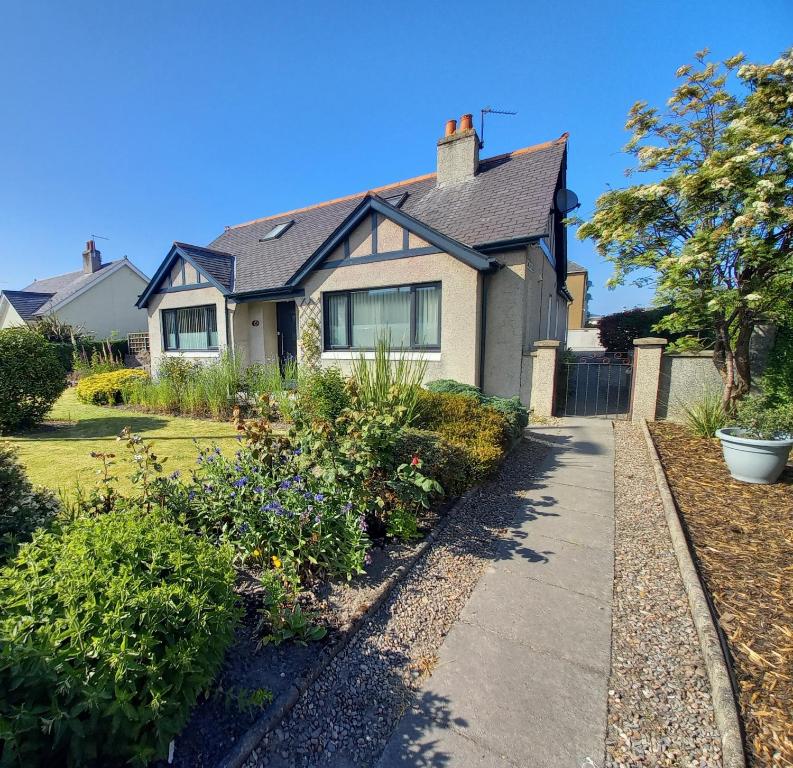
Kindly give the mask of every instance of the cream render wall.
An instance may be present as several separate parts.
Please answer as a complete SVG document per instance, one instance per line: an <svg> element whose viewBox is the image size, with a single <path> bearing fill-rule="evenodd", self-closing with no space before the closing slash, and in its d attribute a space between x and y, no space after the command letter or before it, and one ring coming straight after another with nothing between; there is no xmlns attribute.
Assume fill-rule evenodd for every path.
<svg viewBox="0 0 793 768"><path fill-rule="evenodd" d="M214 286L189 290L153 294L148 301L148 326L151 360L151 369L155 376L163 356L180 356L199 361L214 361L227 345L228 334L225 297ZM160 310L208 305L214 304L216 308L219 352L165 352L163 347L162 323Z"/></svg>
<svg viewBox="0 0 793 768"><path fill-rule="evenodd" d="M23 326L27 324L25 322L6 298L2 297L0 300L0 329Z"/></svg>
<svg viewBox="0 0 793 768"><path fill-rule="evenodd" d="M247 334L248 354L250 362L272 362L278 359L278 353L276 317L276 302L251 302L247 305L247 324L245 332ZM241 328L238 332L235 325L235 333L242 333ZM253 322L259 322L255 327Z"/></svg>
<svg viewBox="0 0 793 768"><path fill-rule="evenodd" d="M148 283L128 266L124 265L69 302L55 312L58 318L67 323L84 326L86 330L99 338L106 338L115 332L120 337L124 338L128 333L145 331L147 326L147 317L146 310L139 309L134 305Z"/></svg>
<svg viewBox="0 0 793 768"><path fill-rule="evenodd" d="M481 293L481 274L445 252L437 253L372 263L354 264L333 269L318 269L304 280L305 300L298 300L299 328L317 309L321 326L322 294L331 291L373 288L397 285L440 281L442 286L441 303L441 353L421 353L429 362L425 379L452 378L469 384L478 384ZM326 367L335 365L347 372L350 368L350 358L356 353L340 352L323 352L322 365Z"/></svg>

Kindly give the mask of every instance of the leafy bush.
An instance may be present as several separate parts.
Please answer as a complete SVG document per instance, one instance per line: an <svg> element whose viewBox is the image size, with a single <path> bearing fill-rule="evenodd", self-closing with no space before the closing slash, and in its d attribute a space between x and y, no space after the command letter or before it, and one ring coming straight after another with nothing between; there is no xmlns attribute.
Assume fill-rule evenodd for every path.
<svg viewBox="0 0 793 768"><path fill-rule="evenodd" d="M777 334L764 371L761 383L762 388L769 401L774 404L793 404L793 321L780 326L777 330Z"/></svg>
<svg viewBox="0 0 793 768"><path fill-rule="evenodd" d="M601 317L598 324L600 343L609 352L632 352L634 348L633 339L657 336L662 336L671 342L675 341L681 334L661 333L654 328L661 321L672 311L670 307L658 307L656 308L637 308L626 310Z"/></svg>
<svg viewBox="0 0 793 768"><path fill-rule="evenodd" d="M4 609L0 623L0 716L4 764L33 766L131 763L141 765L167 754L168 744L186 722L191 707L219 670L237 618L231 552L188 534L178 525L134 512L117 513L77 520L61 532L39 532L0 573L0 602Z"/></svg>
<svg viewBox="0 0 793 768"><path fill-rule="evenodd" d="M53 347L66 371L70 372L74 369L75 358L90 367L90 361L96 351L100 357L109 346L113 358L117 360L123 360L128 351L128 343L126 339L122 340L114 339L99 341L84 337L75 338L75 342L69 341L62 341L52 342Z"/></svg>
<svg viewBox="0 0 793 768"><path fill-rule="evenodd" d="M0 330L0 433L7 432L32 425L42 420L66 386L65 370L51 344L39 334L26 327L15 327Z"/></svg>
<svg viewBox="0 0 793 768"><path fill-rule="evenodd" d="M137 380L142 382L148 380L148 374L143 369L124 369L86 376L79 381L76 387L76 395L82 402L90 404L111 405L121 402L124 390Z"/></svg>
<svg viewBox="0 0 793 768"><path fill-rule="evenodd" d="M769 440L789 437L793 436L793 404L774 405L764 396L750 396L740 401L732 426L736 426L745 431L744 436L752 439Z"/></svg>
<svg viewBox="0 0 793 768"><path fill-rule="evenodd" d="M498 465L509 442L510 426L505 416L493 408L482 405L474 398L463 394L435 393L424 390L421 395L416 426L438 432L446 443L463 453L465 470L463 481L467 488L478 483L492 473Z"/></svg>
<svg viewBox="0 0 793 768"><path fill-rule="evenodd" d="M439 432L413 428L406 428L400 431L395 446L395 454L402 461L409 461L416 455L422 462L422 472L437 481L448 496L458 496L468 488L469 466L465 450L459 443L453 444L444 439Z"/></svg>
<svg viewBox="0 0 793 768"><path fill-rule="evenodd" d="M528 424L528 411L518 397L506 398L485 395L479 388L450 379L441 379L426 383L426 389L432 392L455 394L463 395L474 398L481 404L495 409L503 414L507 422L508 428L509 442L514 443L522 437L524 429Z"/></svg>
<svg viewBox="0 0 793 768"><path fill-rule="evenodd" d="M320 369L304 377L300 383L300 404L311 417L321 419L333 421L340 415L342 411L350 406L350 395L346 383L338 368L333 367L326 369Z"/></svg>
<svg viewBox="0 0 793 768"><path fill-rule="evenodd" d="M83 376L120 370L124 368L124 353L114 349L113 344L110 340L98 342L99 346L95 346L91 349L85 345L74 344L72 367L74 371Z"/></svg>
<svg viewBox="0 0 793 768"><path fill-rule="evenodd" d="M727 425L727 417L723 408L721 394L715 391L705 391L701 399L691 404L682 404L686 419L686 424L695 435L705 438L713 438L718 430Z"/></svg>
<svg viewBox="0 0 793 768"><path fill-rule="evenodd" d="M18 542L28 541L36 528L46 525L58 510L58 502L52 493L44 489L34 489L18 461L14 447L8 443L0 443L0 561L5 558Z"/></svg>
<svg viewBox="0 0 793 768"><path fill-rule="evenodd" d="M377 341L373 360L368 360L363 353L357 358L353 360L351 382L363 408L375 408L383 412L398 413L398 426L409 425L414 418L421 390L421 385L427 369L427 361L420 359L413 359L398 352L396 359L392 359L390 344L387 339L381 338Z"/></svg>

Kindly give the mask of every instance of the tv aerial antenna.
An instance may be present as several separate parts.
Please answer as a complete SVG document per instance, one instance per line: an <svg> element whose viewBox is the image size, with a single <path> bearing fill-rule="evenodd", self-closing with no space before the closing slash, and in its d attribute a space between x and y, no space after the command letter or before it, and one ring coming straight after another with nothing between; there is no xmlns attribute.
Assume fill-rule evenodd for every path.
<svg viewBox="0 0 793 768"><path fill-rule="evenodd" d="M488 106L480 110L480 138L479 145L480 149L484 147L484 133L485 115L494 114L508 116L514 116L518 114L517 111L499 110Z"/></svg>
<svg viewBox="0 0 793 768"><path fill-rule="evenodd" d="M111 239L109 237L101 236L96 234L92 234L90 235L91 239L100 239L108 241Z"/></svg>

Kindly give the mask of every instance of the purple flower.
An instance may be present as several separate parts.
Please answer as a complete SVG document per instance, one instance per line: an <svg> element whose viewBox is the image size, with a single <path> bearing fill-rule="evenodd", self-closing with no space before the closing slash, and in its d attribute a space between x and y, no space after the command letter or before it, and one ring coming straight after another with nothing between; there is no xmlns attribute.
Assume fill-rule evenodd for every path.
<svg viewBox="0 0 793 768"><path fill-rule="evenodd" d="M291 480L285 479L280 484L279 488L285 490L287 490L291 488L292 484Z"/></svg>
<svg viewBox="0 0 793 768"><path fill-rule="evenodd" d="M293 455L297 456L300 455L301 455L302 451L300 448L297 448L293 450Z"/></svg>
<svg viewBox="0 0 793 768"><path fill-rule="evenodd" d="M364 560L364 561L366 565L370 565L372 562L372 558L370 554L366 553Z"/></svg>
<svg viewBox="0 0 793 768"><path fill-rule="evenodd" d="M279 516L284 513L283 508L277 500L273 500L267 504L262 507L262 511L271 511Z"/></svg>
<svg viewBox="0 0 793 768"><path fill-rule="evenodd" d="M244 535L246 533L251 529L247 523L244 522L240 525L239 530L240 534Z"/></svg>
<svg viewBox="0 0 793 768"><path fill-rule="evenodd" d="M359 529L363 532L367 531L368 527L364 517L360 516L358 521Z"/></svg>
<svg viewBox="0 0 793 768"><path fill-rule="evenodd" d="M320 502L324 501L325 497L323 493L316 493L314 496L315 501Z"/></svg>
<svg viewBox="0 0 793 768"><path fill-rule="evenodd" d="M180 470L176 470L170 474L169 477L172 480L176 480L181 476L181 472Z"/></svg>
<svg viewBox="0 0 793 768"><path fill-rule="evenodd" d="M247 483L247 477L242 477L240 478L234 482L234 486L238 488L240 488L244 487Z"/></svg>
<svg viewBox="0 0 793 768"><path fill-rule="evenodd" d="M306 491L303 495L305 499L311 499L313 498L313 494L310 492Z"/></svg>
<svg viewBox="0 0 793 768"><path fill-rule="evenodd" d="M294 483L299 484L300 484L304 481L303 480L302 476L298 475L294 475L296 476L293 479Z"/></svg>
<svg viewBox="0 0 793 768"><path fill-rule="evenodd" d="M236 472L241 472L243 471L243 467L239 464L235 464L235 468L234 466Z"/></svg>
<svg viewBox="0 0 793 768"><path fill-rule="evenodd" d="M188 499L192 501L195 497L196 494L195 493L192 489L188 494Z"/></svg>
<svg viewBox="0 0 793 768"><path fill-rule="evenodd" d="M213 451L215 455L220 456L221 452L220 448L217 446L215 446L213 450Z"/></svg>
<svg viewBox="0 0 793 768"><path fill-rule="evenodd" d="M236 492L235 491L231 491L229 494L230 499L231 498L235 498L236 494Z"/></svg>
<svg viewBox="0 0 793 768"><path fill-rule="evenodd" d="M343 505L343 511L348 512L352 509L352 503L348 502Z"/></svg>
<svg viewBox="0 0 793 768"><path fill-rule="evenodd" d="M213 491L214 487L211 483L205 483L203 487L205 491L205 492L209 493L209 492Z"/></svg>
<svg viewBox="0 0 793 768"><path fill-rule="evenodd" d="M321 517L318 513L314 518L314 523L318 525L321 521Z"/></svg>
<svg viewBox="0 0 793 768"><path fill-rule="evenodd" d="M261 486L257 486L254 488L254 492L258 494L262 494L264 492L264 488Z"/></svg>

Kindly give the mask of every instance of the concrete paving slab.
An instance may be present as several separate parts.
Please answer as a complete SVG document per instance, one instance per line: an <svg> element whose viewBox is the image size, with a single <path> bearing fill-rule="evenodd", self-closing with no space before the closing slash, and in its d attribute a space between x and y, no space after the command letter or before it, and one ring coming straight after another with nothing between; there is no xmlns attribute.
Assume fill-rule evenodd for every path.
<svg viewBox="0 0 793 768"><path fill-rule="evenodd" d="M520 494L528 503L543 508L550 509L558 505L568 509L592 512L596 514L606 515L613 518L613 491L580 488L576 483L571 469L569 477L561 478L555 478L553 482L547 481L543 478L527 484L526 490Z"/></svg>
<svg viewBox="0 0 793 768"><path fill-rule="evenodd" d="M511 580L502 579L494 567L485 575L463 611L462 620L551 656L573 662L587 668L608 672L610 667L610 645L611 611L607 603L539 581L525 579L517 590Z"/></svg>
<svg viewBox="0 0 793 768"><path fill-rule="evenodd" d="M463 735L520 765L580 766L589 757L601 765L606 723L607 676L545 654L532 653L522 645L492 634L484 635L479 628L458 623L449 635L443 647L438 666L431 680L433 690L441 690L449 700L449 715L461 724L455 728Z"/></svg>
<svg viewBox="0 0 793 768"><path fill-rule="evenodd" d="M514 768L515 764L496 754L489 748L459 734L451 724L441 725L434 721L423 709L413 708L405 714L377 764L377 768L402 768L417 766L436 768L447 766L455 768Z"/></svg>
<svg viewBox="0 0 793 768"><path fill-rule="evenodd" d="M574 509L568 509L558 505L551 507L537 507L528 505L516 516L510 536L515 537L533 534L595 548L614 548L614 522L611 517Z"/></svg>

